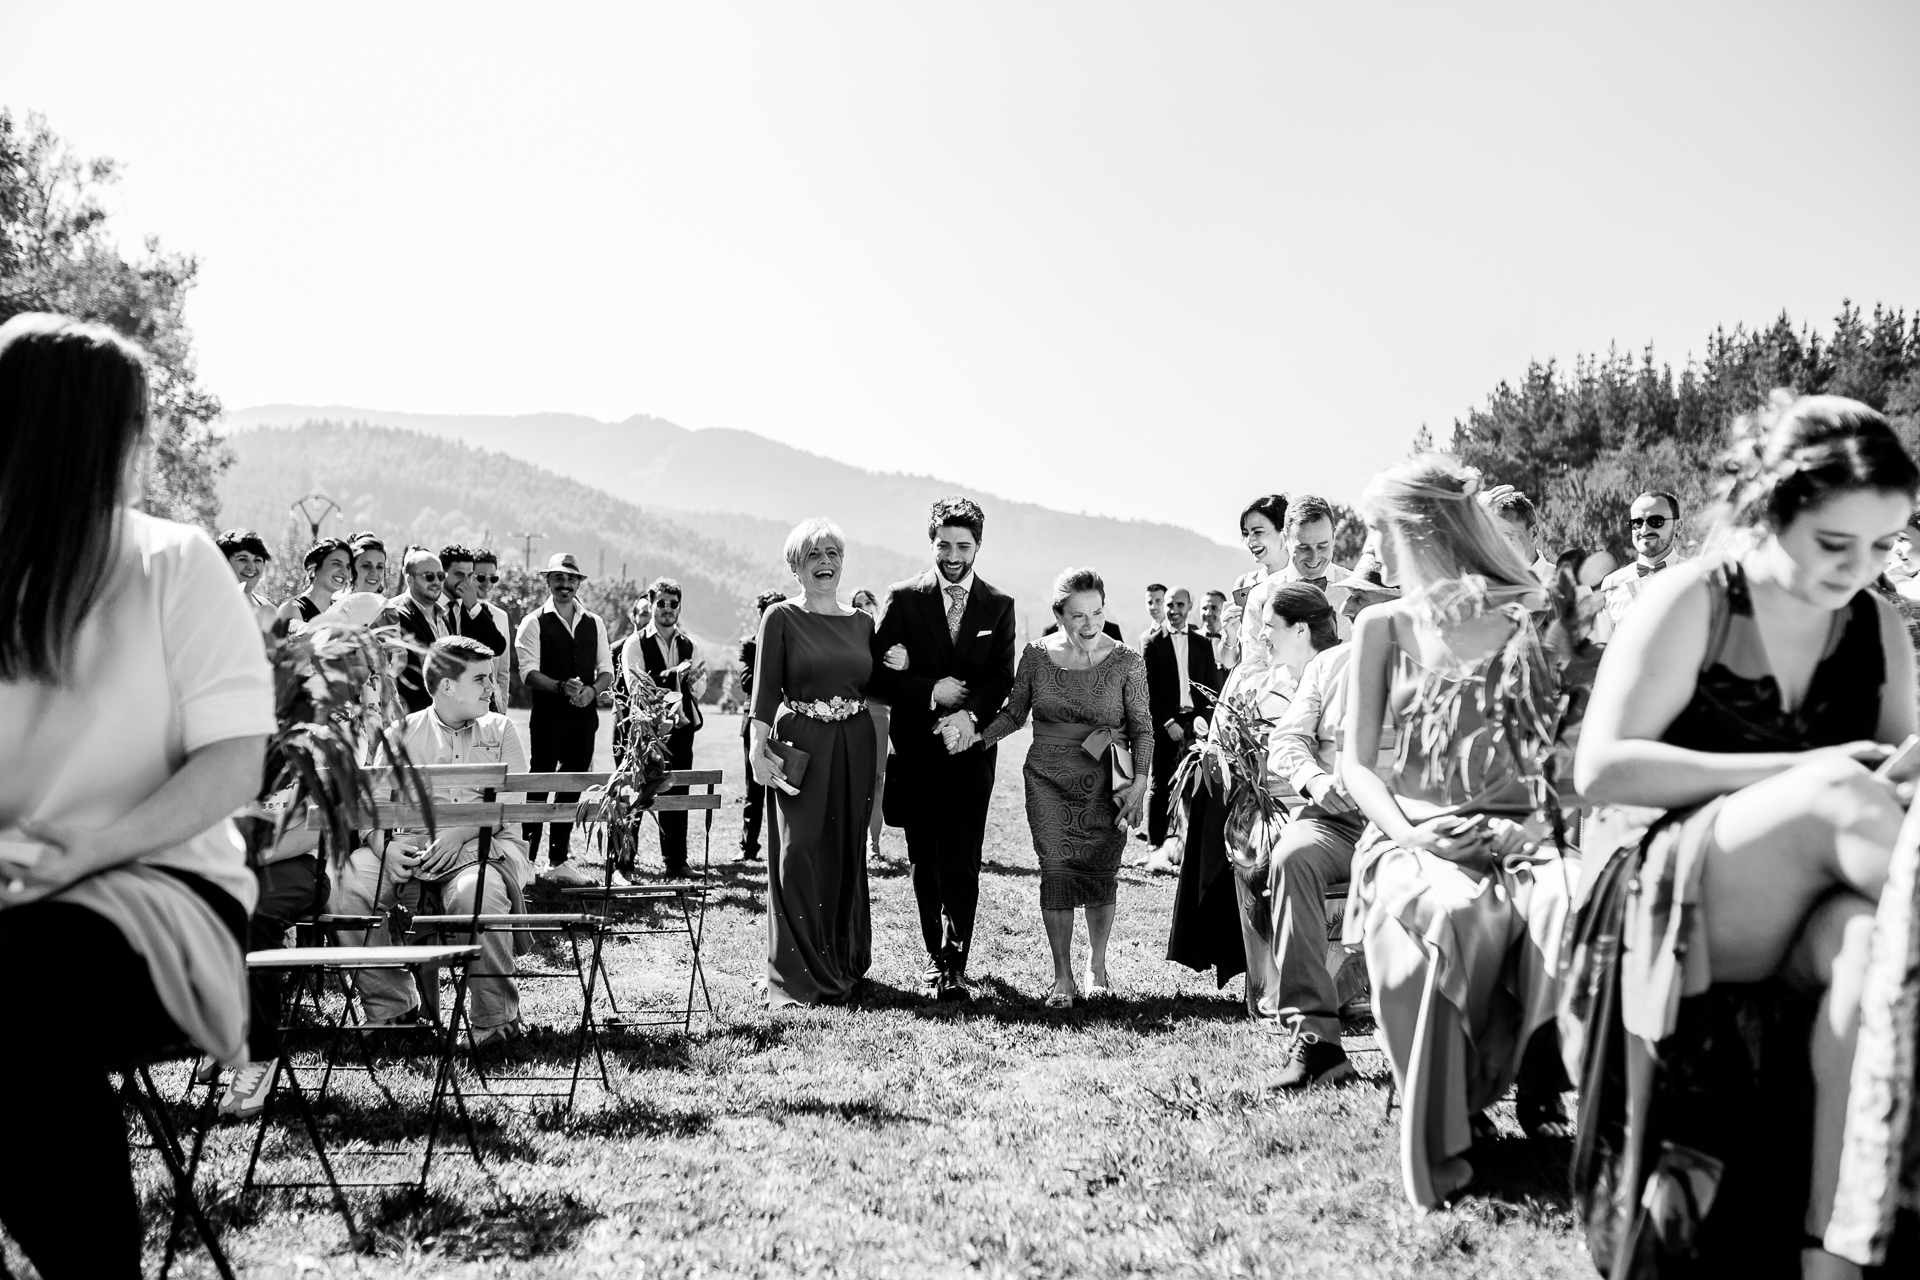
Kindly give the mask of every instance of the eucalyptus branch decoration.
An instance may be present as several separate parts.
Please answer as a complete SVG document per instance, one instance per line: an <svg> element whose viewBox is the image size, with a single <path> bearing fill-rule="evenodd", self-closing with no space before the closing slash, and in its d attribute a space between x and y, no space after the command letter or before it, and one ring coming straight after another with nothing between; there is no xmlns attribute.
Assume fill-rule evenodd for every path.
<svg viewBox="0 0 1920 1280"><path fill-rule="evenodd" d="M1196 695L1212 702L1211 729L1183 758L1170 781L1173 796L1191 799L1203 786L1226 808L1229 851L1249 850L1256 833L1274 833L1285 820L1284 812L1267 787L1268 762L1267 735L1273 722L1261 712L1258 688L1251 683L1220 697L1204 685L1194 684ZM1184 806L1175 806L1176 822L1185 825Z"/></svg>
<svg viewBox="0 0 1920 1280"><path fill-rule="evenodd" d="M576 811L576 822L602 822L609 856L614 868L629 876L637 867L639 827L644 814L652 809L655 798L667 787L670 758L668 737L682 722L679 693L663 687L642 673L628 682L625 695L615 706L625 747L607 784L584 791Z"/></svg>

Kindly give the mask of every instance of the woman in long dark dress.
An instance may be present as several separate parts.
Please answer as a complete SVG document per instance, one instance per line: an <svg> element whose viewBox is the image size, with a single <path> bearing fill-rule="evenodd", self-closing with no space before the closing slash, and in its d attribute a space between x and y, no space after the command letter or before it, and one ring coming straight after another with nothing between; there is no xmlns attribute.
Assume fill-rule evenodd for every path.
<svg viewBox="0 0 1920 1280"><path fill-rule="evenodd" d="M768 1007L846 1002L871 965L871 929L865 843L876 769L876 741L866 702L873 619L838 602L845 542L836 526L821 518L797 526L786 542L786 562L801 584L802 596L770 606L762 617L757 649L750 750L755 779L776 802L768 823ZM770 753L770 740L792 746L808 756L797 786L789 781L780 757Z"/></svg>
<svg viewBox="0 0 1920 1280"><path fill-rule="evenodd" d="M1056 973L1048 1007L1069 1007L1082 991L1076 987L1071 958L1074 910L1085 909L1091 952L1086 997L1111 995L1105 952L1115 913L1117 875L1129 828L1139 820L1151 784L1152 722L1141 655L1103 632L1105 585L1097 572L1085 569L1064 572L1055 585L1053 609L1061 630L1025 647L1007 704L981 735L990 746L1034 719L1034 737L1024 768L1027 813L1041 870L1041 907ZM1116 790L1111 779L1116 751L1132 766L1132 781Z"/></svg>

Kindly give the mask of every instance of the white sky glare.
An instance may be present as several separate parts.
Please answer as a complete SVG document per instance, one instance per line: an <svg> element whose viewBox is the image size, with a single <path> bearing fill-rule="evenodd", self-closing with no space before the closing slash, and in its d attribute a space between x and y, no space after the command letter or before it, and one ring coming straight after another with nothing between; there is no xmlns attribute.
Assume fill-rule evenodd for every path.
<svg viewBox="0 0 1920 1280"><path fill-rule="evenodd" d="M1228 541L1245 498L1275 488L1349 498L1427 422L1444 443L1452 419L1533 360L1650 342L1677 364L1718 324L1830 319L1842 300L1920 305L1920 5L1908 3L1293 6L1267 3L400 5L37 4L0 0L0 104L39 112L81 152L123 162L114 224L129 249L149 231L204 262L189 310L205 383L233 408L286 400L425 412L655 414L691 427L735 426L874 469L922 471L1067 510L1171 520Z"/></svg>

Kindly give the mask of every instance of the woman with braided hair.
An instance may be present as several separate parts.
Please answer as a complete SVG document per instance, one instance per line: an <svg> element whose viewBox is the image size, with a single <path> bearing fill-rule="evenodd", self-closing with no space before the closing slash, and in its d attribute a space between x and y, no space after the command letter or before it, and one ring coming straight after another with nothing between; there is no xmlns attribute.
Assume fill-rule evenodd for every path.
<svg viewBox="0 0 1920 1280"><path fill-rule="evenodd" d="M1920 473L1883 416L1853 399L1776 393L1766 410L1739 421L1720 487L1719 536L1734 552L1686 564L1651 581L1607 648L1587 712L1574 769L1581 793L1592 802L1641 807L1650 821L1614 857L1639 888L1625 918L1657 931L1641 953L1677 957L1671 966L1621 967L1621 1016L1627 1034L1659 1049L1664 1067L1698 1004L1682 1001L1726 984L1780 983L1818 1004L1811 1031L1811 1186L1805 1186L1804 1275L1859 1275L1859 1269L1822 1248L1836 1184L1868 935L1903 815L1893 787L1871 769L1915 729L1915 663L1897 610L1870 590L1913 511ZM1768 1184L1806 1171L1805 1124L1778 1110L1725 1125L1721 1135L1767 1130ZM1731 1193L1756 1163L1725 1147L1713 1153L1725 1171L1720 1220L1703 1211L1703 1233L1741 1236L1780 1218ZM1613 1186L1605 1198L1638 1204L1634 1189Z"/></svg>
<svg viewBox="0 0 1920 1280"><path fill-rule="evenodd" d="M1363 610L1355 622L1340 778L1367 823L1353 854L1346 941L1364 945L1379 1032L1404 1099L1401 1152L1404 1189L1416 1207L1434 1207L1465 1187L1473 1173L1463 1155L1490 1127L1483 1113L1518 1079L1520 1124L1530 1137L1566 1136L1557 1094L1561 1080L1549 1035L1521 1070L1536 1032L1550 1027L1557 1001L1556 963L1574 877L1553 840L1550 764L1557 720L1558 685L1532 616L1546 606L1544 589L1478 498L1480 475L1443 455L1424 455L1374 476L1363 493L1362 509L1377 540L1383 583L1402 587L1403 597ZM1380 760L1383 724L1393 724L1398 748Z"/></svg>

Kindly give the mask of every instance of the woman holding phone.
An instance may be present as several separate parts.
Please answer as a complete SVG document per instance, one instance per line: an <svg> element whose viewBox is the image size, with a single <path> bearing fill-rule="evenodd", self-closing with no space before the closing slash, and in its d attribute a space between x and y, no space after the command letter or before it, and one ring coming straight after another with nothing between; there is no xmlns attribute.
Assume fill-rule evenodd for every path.
<svg viewBox="0 0 1920 1280"><path fill-rule="evenodd" d="M871 962L871 928L865 847L876 773L876 739L867 707L874 622L871 615L838 602L846 543L837 525L816 517L797 525L785 543L785 557L802 595L770 606L762 616L756 651L750 750L756 784L772 788L767 841L769 938L767 996L769 1007L843 1003L853 997Z"/></svg>
<svg viewBox="0 0 1920 1280"><path fill-rule="evenodd" d="M1236 581L1228 604L1222 615L1222 665L1235 668L1251 663L1250 674L1256 674L1270 665L1271 657L1260 637L1266 622L1266 595L1270 589L1269 579L1288 565L1289 558L1283 533L1289 502L1284 494L1267 494L1252 501L1240 515L1240 534L1256 565Z"/></svg>
<svg viewBox="0 0 1920 1280"><path fill-rule="evenodd" d="M1778 977L1821 1002L1811 1042L1814 1101L1812 1184L1806 1207L1804 1275L1858 1275L1860 1270L1818 1247L1832 1207L1869 931L1903 814L1891 784L1870 771L1915 729L1915 660L1898 611L1870 589L1913 510L1920 473L1883 416L1856 400L1776 392L1769 408L1736 424L1736 443L1725 459L1718 523L1738 554L1689 562L1654 579L1619 626L1600 666L1576 758L1575 779L1588 801L1658 810L1642 844L1644 858L1697 868L1699 908L1691 915L1690 962L1715 983L1755 983Z"/></svg>

